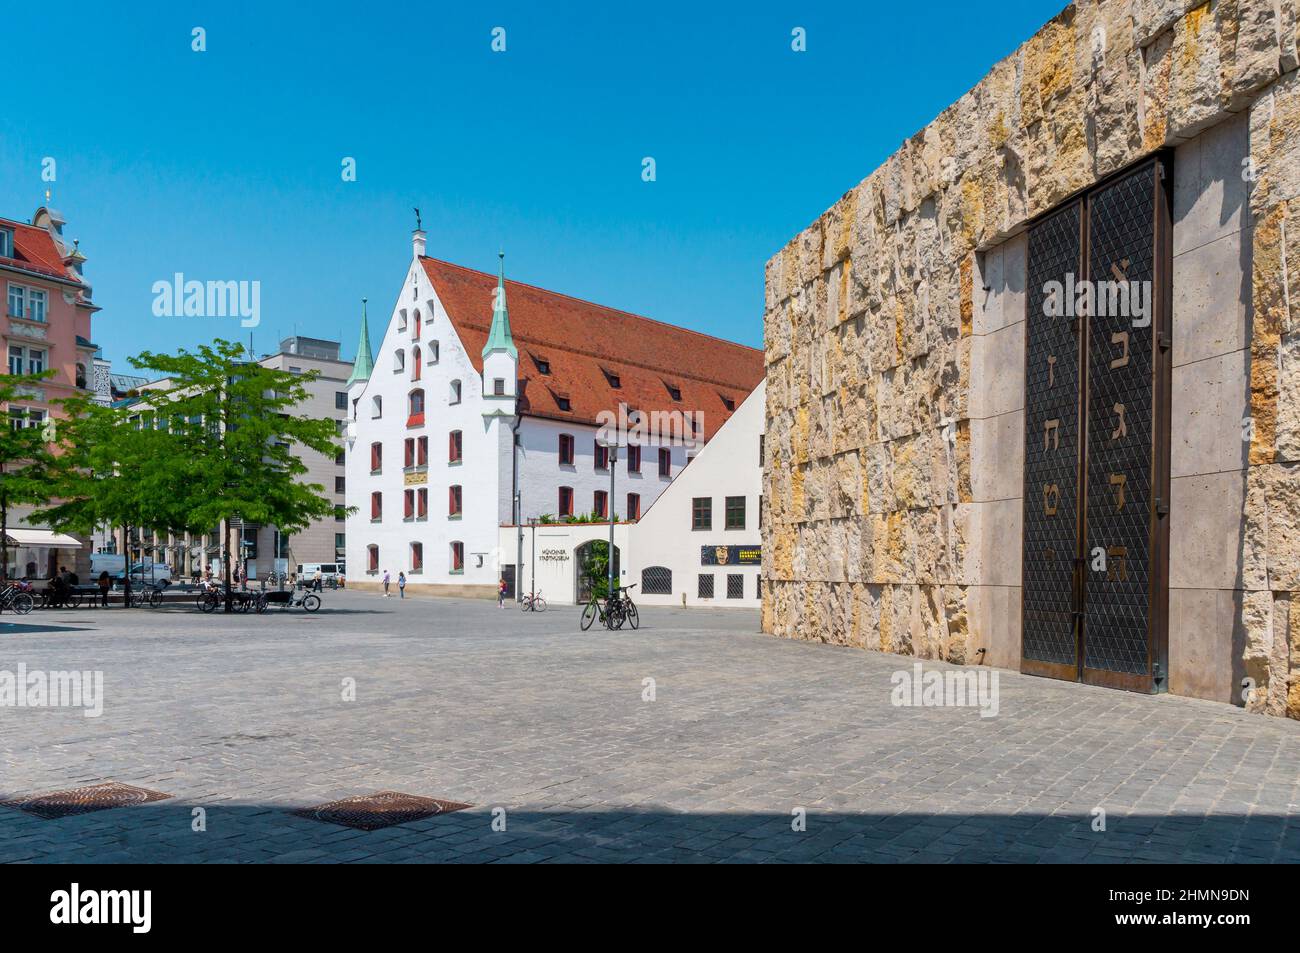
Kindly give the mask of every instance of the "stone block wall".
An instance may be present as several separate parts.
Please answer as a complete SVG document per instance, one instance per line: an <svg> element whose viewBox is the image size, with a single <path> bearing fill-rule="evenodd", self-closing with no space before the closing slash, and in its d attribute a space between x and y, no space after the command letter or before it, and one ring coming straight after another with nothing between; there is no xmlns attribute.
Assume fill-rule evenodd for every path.
<svg viewBox="0 0 1300 953"><path fill-rule="evenodd" d="M768 368L764 518L764 630L781 635L961 662L1018 667L1022 514L1025 223L1101 179L1165 147L1175 147L1174 386L1170 659L1172 691L1242 703L1241 678L1254 680L1243 702L1252 709L1300 717L1300 271L1300 120L1296 0L1081 0L1069 6L773 257L766 268L765 341Z"/></svg>

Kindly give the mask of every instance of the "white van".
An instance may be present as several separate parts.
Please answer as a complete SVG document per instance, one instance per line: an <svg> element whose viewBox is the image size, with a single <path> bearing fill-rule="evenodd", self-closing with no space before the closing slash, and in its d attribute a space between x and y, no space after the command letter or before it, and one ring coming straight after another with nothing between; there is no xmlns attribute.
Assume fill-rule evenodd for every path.
<svg viewBox="0 0 1300 953"><path fill-rule="evenodd" d="M147 559L131 567L131 580L133 585L148 584L169 585L176 575L168 564ZM111 579L118 584L123 579L125 567L125 559L124 555L95 553L91 555L91 582L98 579L101 572L107 571Z"/></svg>
<svg viewBox="0 0 1300 953"><path fill-rule="evenodd" d="M313 583L317 573L320 573L323 584L337 583L338 578L343 574L343 564L335 563L309 563L297 565L297 578L300 585L307 586Z"/></svg>

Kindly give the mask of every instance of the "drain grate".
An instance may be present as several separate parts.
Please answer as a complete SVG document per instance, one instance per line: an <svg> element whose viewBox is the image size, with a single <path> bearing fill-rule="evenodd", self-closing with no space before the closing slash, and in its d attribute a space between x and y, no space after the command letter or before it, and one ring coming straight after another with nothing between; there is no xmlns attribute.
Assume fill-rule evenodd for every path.
<svg viewBox="0 0 1300 953"><path fill-rule="evenodd" d="M470 804L388 791L367 795L356 796L330 802L314 807L294 811L294 815L363 830L375 830L469 808Z"/></svg>
<svg viewBox="0 0 1300 953"><path fill-rule="evenodd" d="M79 815L96 811L136 805L170 798L170 795L116 782L110 782L96 785L54 792L0 802L0 806L14 808L47 820Z"/></svg>

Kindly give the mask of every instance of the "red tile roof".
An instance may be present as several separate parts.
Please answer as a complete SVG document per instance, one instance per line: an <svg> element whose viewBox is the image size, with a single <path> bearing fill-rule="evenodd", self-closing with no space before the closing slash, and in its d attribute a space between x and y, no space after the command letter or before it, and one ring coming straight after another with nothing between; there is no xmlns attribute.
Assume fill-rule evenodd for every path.
<svg viewBox="0 0 1300 953"><path fill-rule="evenodd" d="M763 351L507 279L505 286L512 336L518 350L519 410L526 415L595 424L599 411L616 411L622 401L633 411L704 411L704 436L709 439L764 377ZM489 334L497 277L426 256L420 260L477 371L482 372L481 352ZM549 363L549 375L539 372L538 361ZM568 398L570 410L560 410L559 398ZM613 387L606 372L617 376L619 388ZM679 389L681 401L674 400L669 388Z"/></svg>
<svg viewBox="0 0 1300 953"><path fill-rule="evenodd" d="M80 284L85 284L74 271L65 265L52 236L43 228L0 218L0 227L13 231L14 245L14 254L12 258L0 257L0 265L20 268L27 271Z"/></svg>

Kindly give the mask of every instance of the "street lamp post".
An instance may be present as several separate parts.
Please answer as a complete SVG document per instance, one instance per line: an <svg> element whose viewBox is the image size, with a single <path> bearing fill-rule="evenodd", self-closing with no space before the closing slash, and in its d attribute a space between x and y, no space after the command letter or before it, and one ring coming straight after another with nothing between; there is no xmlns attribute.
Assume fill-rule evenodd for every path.
<svg viewBox="0 0 1300 953"><path fill-rule="evenodd" d="M609 538L607 558L608 583L607 600L616 599L615 580L614 510L615 488L615 476L617 457L617 444L612 442L608 446L608 462L610 474L610 489L606 508L609 521ZM613 612L607 613L608 625L612 626Z"/></svg>

